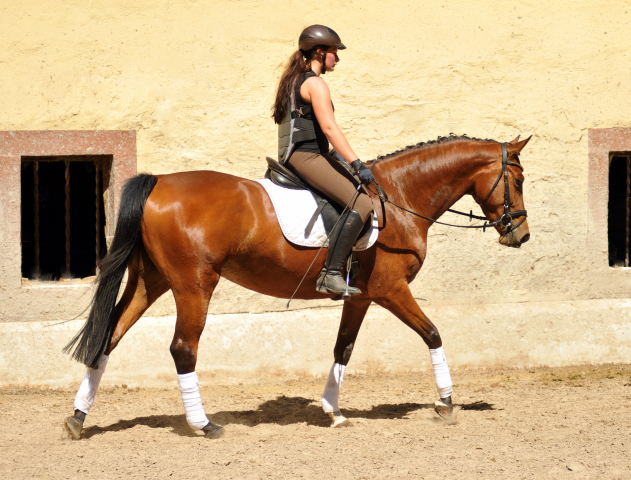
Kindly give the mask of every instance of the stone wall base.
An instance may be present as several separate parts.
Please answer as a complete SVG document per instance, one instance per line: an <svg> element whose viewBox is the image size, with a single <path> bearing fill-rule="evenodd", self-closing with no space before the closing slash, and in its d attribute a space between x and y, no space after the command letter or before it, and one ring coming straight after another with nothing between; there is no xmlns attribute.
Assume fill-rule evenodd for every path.
<svg viewBox="0 0 631 480"><path fill-rule="evenodd" d="M535 302L512 304L420 305L439 328L449 364L453 372L465 369L521 368L611 363L631 363L631 301L614 299L561 302ZM201 339L197 371L203 383L255 382L265 377L277 377L326 376L333 361L332 353L341 314L341 306L278 313L210 315ZM78 387L86 368L60 352L84 321L76 321L60 324L41 322L0 323L0 386L29 386ZM176 317L150 317L141 319L131 330L111 356L102 384L153 387L172 387L176 385L176 374L169 350ZM429 353L421 339L391 314L377 306L372 306L364 322L348 369L348 373L430 373Z"/></svg>

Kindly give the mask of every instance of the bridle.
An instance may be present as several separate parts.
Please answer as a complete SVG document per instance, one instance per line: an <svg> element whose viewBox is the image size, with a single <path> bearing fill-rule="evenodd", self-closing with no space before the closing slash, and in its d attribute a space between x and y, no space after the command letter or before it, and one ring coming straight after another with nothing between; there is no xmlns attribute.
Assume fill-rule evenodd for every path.
<svg viewBox="0 0 631 480"><path fill-rule="evenodd" d="M484 233L486 228L493 227L501 224L507 230L501 234L506 235L523 224L527 217L527 210L511 210L510 193L508 178L508 165L515 166L523 171L523 167L519 163L508 161L507 148L505 143L502 143L502 168L490 191L484 200L478 204L481 206L487 202L494 192L503 176L505 189L504 196L504 213L497 219L489 222L487 218L472 214L472 211L466 213L451 209L446 210L449 212L469 217L470 221L473 219L484 220L484 225L458 225L442 222L422 215L407 209L389 200L386 193L375 180L376 193L367 188L372 193L379 196L384 214L384 227L385 225L385 211L384 207L385 203L389 203L398 208L419 217L427 220L433 223L460 228L482 228ZM512 222L515 217L523 217L523 218L518 224L513 226ZM378 161L376 159L371 166L371 171Z"/></svg>
<svg viewBox="0 0 631 480"><path fill-rule="evenodd" d="M507 169L508 165L515 166L523 171L523 167L519 163L508 161L506 144L502 142L502 169L491 190L485 199L478 204L481 206L487 202L494 192L502 176L504 177L505 192L504 193L504 212L500 218L488 224L487 226L493 226L501 224L508 229L506 233L508 233L513 229L518 228L527 218L527 210L519 210L511 211L510 206L510 192L508 178L508 173ZM512 218L521 216L525 217L516 225L512 226Z"/></svg>

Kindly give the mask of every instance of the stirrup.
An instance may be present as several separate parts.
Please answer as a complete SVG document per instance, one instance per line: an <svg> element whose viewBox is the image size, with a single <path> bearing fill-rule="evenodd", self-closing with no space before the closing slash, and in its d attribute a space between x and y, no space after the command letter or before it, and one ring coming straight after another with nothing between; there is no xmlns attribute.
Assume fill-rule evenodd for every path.
<svg viewBox="0 0 631 480"><path fill-rule="evenodd" d="M320 272L316 284L316 290L321 293L341 295L345 301L352 296L360 295L362 293L360 289L347 284L342 276L341 272L334 270L327 270L324 267Z"/></svg>

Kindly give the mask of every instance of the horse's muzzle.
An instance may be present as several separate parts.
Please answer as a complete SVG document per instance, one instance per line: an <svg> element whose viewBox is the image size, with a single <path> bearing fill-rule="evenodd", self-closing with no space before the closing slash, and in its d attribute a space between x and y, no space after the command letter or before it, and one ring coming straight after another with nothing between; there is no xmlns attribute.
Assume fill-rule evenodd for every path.
<svg viewBox="0 0 631 480"><path fill-rule="evenodd" d="M522 225L516 229L500 235L499 242L500 244L508 247L519 248L530 239L530 235L528 227L526 225Z"/></svg>

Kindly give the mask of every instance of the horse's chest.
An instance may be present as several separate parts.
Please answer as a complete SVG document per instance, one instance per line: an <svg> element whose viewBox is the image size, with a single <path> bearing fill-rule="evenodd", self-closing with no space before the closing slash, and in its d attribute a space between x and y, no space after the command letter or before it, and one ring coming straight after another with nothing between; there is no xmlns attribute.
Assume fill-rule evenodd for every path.
<svg viewBox="0 0 631 480"><path fill-rule="evenodd" d="M420 270L423 262L416 259L413 259L408 263L407 268L407 276L409 283L413 280Z"/></svg>
<svg viewBox="0 0 631 480"><path fill-rule="evenodd" d="M416 255L410 255L407 261L407 276L410 282L413 280L420 270L422 266L425 259L426 253L426 239L422 236L416 243Z"/></svg>

